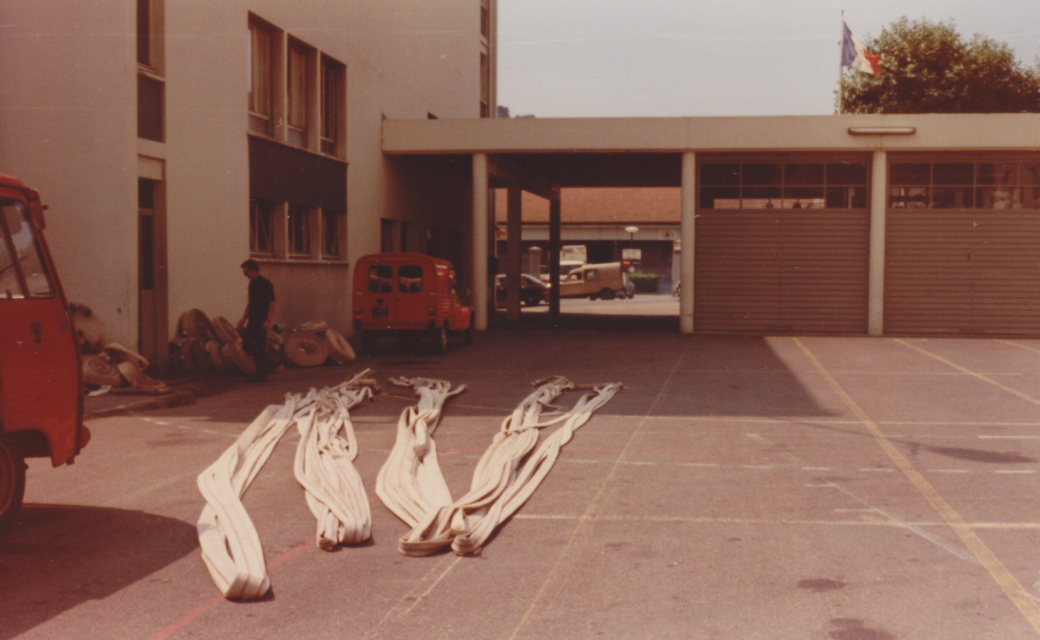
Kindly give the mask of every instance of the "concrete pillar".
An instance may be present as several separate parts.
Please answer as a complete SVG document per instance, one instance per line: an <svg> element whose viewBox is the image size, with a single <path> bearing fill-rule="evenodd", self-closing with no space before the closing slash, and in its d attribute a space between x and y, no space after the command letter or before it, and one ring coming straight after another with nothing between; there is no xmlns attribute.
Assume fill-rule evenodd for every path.
<svg viewBox="0 0 1040 640"><path fill-rule="evenodd" d="M561 199L554 199L550 201L549 218L549 270L550 280L549 313L553 315L560 315L560 264L561 242Z"/></svg>
<svg viewBox="0 0 1040 640"><path fill-rule="evenodd" d="M874 151L871 178L870 207L870 235L868 297L868 334L874 336L883 335L884 303L884 284L886 239L887 179L887 151Z"/></svg>
<svg viewBox="0 0 1040 640"><path fill-rule="evenodd" d="M486 154L474 154L472 162L473 181L472 274L472 302L474 309L474 329L480 331L486 330L488 326L488 178L488 159Z"/></svg>
<svg viewBox="0 0 1040 640"><path fill-rule="evenodd" d="M685 333L694 333L694 278L696 189L695 154L691 152L685 152L682 157L681 184L681 237L680 304L680 332Z"/></svg>
<svg viewBox="0 0 1040 640"><path fill-rule="evenodd" d="M512 321L519 320L521 299L520 292L522 214L522 190L518 187L512 186L507 189L507 240L506 281L506 296L507 318Z"/></svg>

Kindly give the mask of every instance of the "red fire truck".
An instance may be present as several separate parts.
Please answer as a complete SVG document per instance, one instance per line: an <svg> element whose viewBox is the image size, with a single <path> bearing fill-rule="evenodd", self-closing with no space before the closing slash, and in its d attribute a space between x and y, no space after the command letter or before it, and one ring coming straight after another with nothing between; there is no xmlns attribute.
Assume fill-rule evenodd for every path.
<svg viewBox="0 0 1040 640"><path fill-rule="evenodd" d="M71 464L90 439L90 432L83 424L80 363L67 303L43 235L44 213L38 193L16 178L0 174L0 534L9 529L14 522L23 498L27 457L49 457L53 466Z"/></svg>

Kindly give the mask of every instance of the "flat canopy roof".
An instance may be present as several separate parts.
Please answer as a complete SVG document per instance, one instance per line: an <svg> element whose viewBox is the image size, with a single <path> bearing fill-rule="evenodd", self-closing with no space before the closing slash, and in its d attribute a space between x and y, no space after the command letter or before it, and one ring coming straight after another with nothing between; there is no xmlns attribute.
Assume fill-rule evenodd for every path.
<svg viewBox="0 0 1040 640"><path fill-rule="evenodd" d="M444 120L388 120L383 123L382 137L383 153L389 156L420 157L453 173L471 175L471 155L485 153L500 171L492 171L491 187L502 187L510 183L503 175L528 176L559 187L680 187L682 153L867 153L879 150L895 152L946 152L969 151L1040 153L1040 114L903 114L879 115L669 118L605 118L553 119L531 118Z"/></svg>

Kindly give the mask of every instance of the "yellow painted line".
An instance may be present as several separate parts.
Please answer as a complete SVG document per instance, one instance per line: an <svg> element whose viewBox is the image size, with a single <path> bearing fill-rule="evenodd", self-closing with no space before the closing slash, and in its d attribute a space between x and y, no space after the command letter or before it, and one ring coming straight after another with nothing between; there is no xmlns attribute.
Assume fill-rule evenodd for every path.
<svg viewBox="0 0 1040 640"><path fill-rule="evenodd" d="M894 341L917 351L963 373L985 382L1010 393L1030 403L1040 406L1040 400L1022 392L1007 386L988 377L968 369L901 339L894 339Z"/></svg>
<svg viewBox="0 0 1040 640"><path fill-rule="evenodd" d="M996 340L999 342L1037 353L1040 353L1040 349L1038 349L1010 341L1004 340Z"/></svg>
<svg viewBox="0 0 1040 640"><path fill-rule="evenodd" d="M1040 603L1033 599L1012 574L955 510L949 505L929 482L910 463L863 410L841 386L809 349L797 338L792 339L834 391L856 416L894 463L942 517L971 552L981 563L1034 629L1040 634ZM917 349L902 340L897 341ZM962 369L950 363L955 368ZM918 350L935 357L922 350Z"/></svg>

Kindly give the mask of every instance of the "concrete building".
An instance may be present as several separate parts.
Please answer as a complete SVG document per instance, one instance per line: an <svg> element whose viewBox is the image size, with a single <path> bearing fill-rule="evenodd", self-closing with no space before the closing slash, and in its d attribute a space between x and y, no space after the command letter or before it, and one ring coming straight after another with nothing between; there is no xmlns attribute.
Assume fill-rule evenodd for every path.
<svg viewBox="0 0 1040 640"><path fill-rule="evenodd" d="M678 187L680 191L681 290L680 327L683 332L713 332L1040 336L1040 114L960 114L956 115L845 115L839 116L623 119L525 119L445 122L391 121L384 124L384 153L439 163L448 157L472 176L475 194L487 186L507 189L507 273L512 282L519 282L524 190L549 200L549 266L556 265L567 189L613 187ZM473 214L475 271L486 261L487 202L475 197ZM509 316L519 316L519 298L509 295ZM479 287L474 289L479 325L484 308ZM550 312L559 311L558 299L550 299Z"/></svg>
<svg viewBox="0 0 1040 640"><path fill-rule="evenodd" d="M381 126L384 119L487 118L495 113L496 0L362 2L245 0L170 2L162 0L103 0L87 3L0 0L4 24L0 39L0 171L17 176L41 192L49 208L47 232L69 300L89 306L103 323L106 339L139 348L147 357L163 359L181 313L196 308L237 321L244 309L246 284L238 265L252 255L275 285L279 302L276 322L289 327L320 318L346 332L351 325L349 264L360 255L385 249L427 252L453 259L464 274L467 268L472 193L469 176L459 180L404 158L388 158L382 153Z"/></svg>

